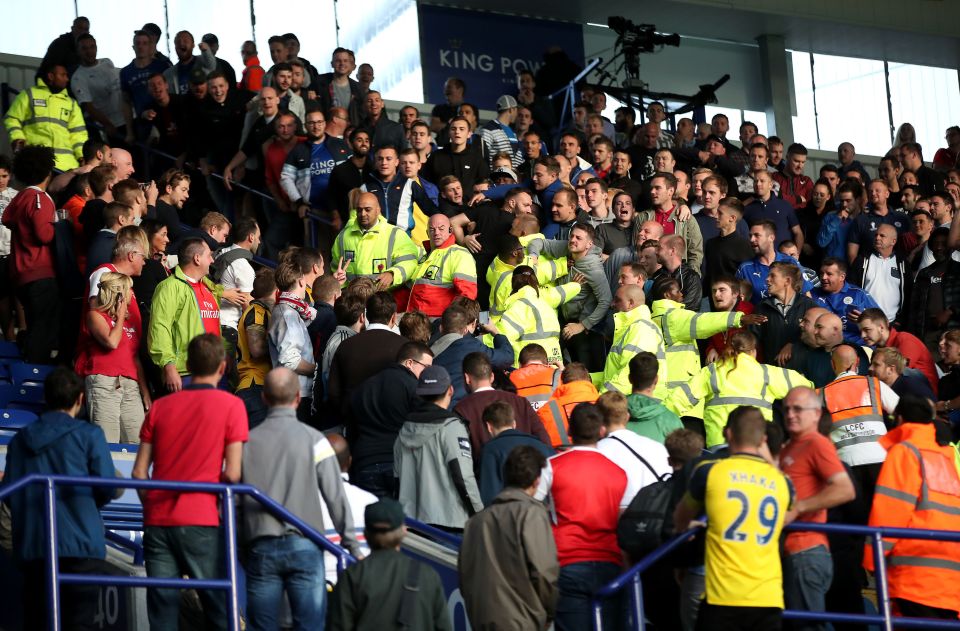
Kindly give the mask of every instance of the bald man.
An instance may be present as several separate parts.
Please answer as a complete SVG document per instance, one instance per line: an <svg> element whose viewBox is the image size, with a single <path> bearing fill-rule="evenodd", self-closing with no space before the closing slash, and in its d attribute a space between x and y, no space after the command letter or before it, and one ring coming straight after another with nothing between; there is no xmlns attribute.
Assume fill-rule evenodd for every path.
<svg viewBox="0 0 960 631"><path fill-rule="evenodd" d="M322 504L326 505L332 526L341 537L341 544L355 555L361 552L335 451L322 433L298 421L296 413L300 400L299 376L287 368L280 367L272 370L265 376L263 396L270 409L264 421L252 430L244 448L242 480L259 488L318 531L326 531ZM263 510L257 502L243 498L242 541L255 558L271 558L271 563L247 565L247 616L254 628L276 628L282 590L272 588L279 583L299 595L289 600L295 618L311 628L323 626L326 592L322 549Z"/></svg>
<svg viewBox="0 0 960 631"><path fill-rule="evenodd" d="M332 250L331 266L337 265L337 276L343 285L361 276L373 279L379 291L395 288L409 280L416 268L419 252L418 248L403 230L388 223L382 215L377 196L371 193L362 193L358 198L356 212L336 238Z"/></svg>
<svg viewBox="0 0 960 631"><path fill-rule="evenodd" d="M866 525L880 469L886 457L886 449L877 441L887 432L883 412L891 416L900 399L889 386L876 378L864 376L861 372L863 362L859 350L851 345L841 344L832 351L831 362L836 378L819 390L831 423L829 435L841 460L850 467L850 473L860 491L854 501L842 507L839 517L846 523ZM862 562L863 538L840 537L831 540L835 574L832 588L828 594L829 609L851 613L863 613L860 593L862 574L859 570Z"/></svg>
<svg viewBox="0 0 960 631"><path fill-rule="evenodd" d="M430 216L428 224L428 255L417 267L412 276L410 293L407 307L407 311L420 310L430 317L440 317L456 296L462 296L476 301L478 293L476 261L467 248L457 245L453 234L450 219L441 213Z"/></svg>
<svg viewBox="0 0 960 631"><path fill-rule="evenodd" d="M800 321L800 342L792 345L785 367L799 372L811 380L816 387L822 387L834 379L835 373L831 364L830 351L843 342L842 327L837 316L821 306L808 309ZM859 369L861 374L866 375L869 362L863 348L857 347L858 356L863 362Z"/></svg>
<svg viewBox="0 0 960 631"><path fill-rule="evenodd" d="M851 282L861 287L874 299L889 321L898 324L905 320L913 274L906 258L894 251L898 238L897 227L884 223L879 225L873 239L873 252L861 251L851 266L849 276ZM884 187L881 181L880 186Z"/></svg>
<svg viewBox="0 0 960 631"><path fill-rule="evenodd" d="M131 153L125 149L113 147L111 151L110 163L117 168L118 182L129 178L135 173Z"/></svg>
<svg viewBox="0 0 960 631"><path fill-rule="evenodd" d="M625 285L617 288L612 302L614 313L614 329L613 345L606 357L603 374L603 391L618 391L626 396L634 392L630 379L630 362L639 352L648 351L658 358L658 382L654 396L661 399L666 395L667 369L664 340L659 328L652 321L650 311L645 302L645 293L640 285Z"/></svg>

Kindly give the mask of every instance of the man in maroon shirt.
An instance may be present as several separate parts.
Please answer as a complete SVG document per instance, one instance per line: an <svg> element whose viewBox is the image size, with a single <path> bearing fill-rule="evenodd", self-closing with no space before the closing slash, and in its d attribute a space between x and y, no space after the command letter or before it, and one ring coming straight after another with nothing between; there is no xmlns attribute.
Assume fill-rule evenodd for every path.
<svg viewBox="0 0 960 631"><path fill-rule="evenodd" d="M550 439L539 417L525 398L503 390L496 390L493 386L494 378L492 362L484 352L475 352L467 354L462 363L463 375L467 390L470 394L461 400L454 408L454 412L467 421L475 462L479 464L481 449L492 437L483 420L483 412L491 404L499 401L506 402L513 409L517 430L537 437L546 445L550 445Z"/></svg>
<svg viewBox="0 0 960 631"><path fill-rule="evenodd" d="M187 367L193 376L192 382L181 390L154 402L141 427L141 442L132 473L132 478L217 483L236 483L240 481L243 443L248 439L248 420L242 399L216 388L225 371L225 352L221 337L207 333L195 337L188 346ZM209 493L184 493L165 491L140 491L144 512L144 550L147 575L151 577L178 578L184 575L199 579L215 579L224 577L224 550L217 496ZM150 589L148 593L148 617L152 629L176 629L181 595L177 589ZM227 629L226 596L217 590L198 590L208 628Z"/></svg>
<svg viewBox="0 0 960 631"><path fill-rule="evenodd" d="M580 403L571 413L568 432L574 447L550 458L543 470L535 497L539 501L551 496L553 531L561 567L559 582L560 593L556 613L556 630L561 631L577 631L591 627L591 601L593 593L621 573L622 553L617 542L616 530L619 516L619 507L627 487L627 473L596 448L597 441L604 436L603 416L596 404ZM604 628L620 628L621 606L618 597L604 600L603 616Z"/></svg>
<svg viewBox="0 0 960 631"><path fill-rule="evenodd" d="M53 149L41 146L26 146L14 157L13 174L25 187L10 203L2 214L2 224L11 230L12 258L11 273L18 297L23 307L28 328L23 346L24 356L29 363L50 363L52 351L57 348L61 305L54 264L54 225L57 220L55 203L45 191L50 182L55 161Z"/></svg>
<svg viewBox="0 0 960 631"><path fill-rule="evenodd" d="M788 149L783 172L773 173L773 180L779 185L780 197L792 205L795 210L805 207L811 198L814 184L812 179L803 174L804 169L807 159L808 151L802 144L794 143Z"/></svg>

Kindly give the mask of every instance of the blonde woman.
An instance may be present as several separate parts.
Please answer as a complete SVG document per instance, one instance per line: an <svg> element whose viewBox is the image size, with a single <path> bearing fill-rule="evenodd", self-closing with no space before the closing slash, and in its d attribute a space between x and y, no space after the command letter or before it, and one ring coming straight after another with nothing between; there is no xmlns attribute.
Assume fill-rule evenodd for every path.
<svg viewBox="0 0 960 631"><path fill-rule="evenodd" d="M138 356L138 348L142 331L142 324L138 309L130 309L130 303L133 298L131 277L121 273L107 272L100 277L98 292L83 321L76 370L84 379L88 410L91 421L103 429L108 442L138 444L140 428L150 401L142 366Z"/></svg>

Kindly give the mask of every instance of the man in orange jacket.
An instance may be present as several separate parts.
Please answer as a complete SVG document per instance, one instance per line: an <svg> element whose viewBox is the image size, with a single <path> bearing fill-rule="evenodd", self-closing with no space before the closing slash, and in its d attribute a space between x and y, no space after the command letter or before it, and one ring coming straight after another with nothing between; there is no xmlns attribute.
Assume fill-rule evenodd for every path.
<svg viewBox="0 0 960 631"><path fill-rule="evenodd" d="M879 475L868 526L960 531L960 482L951 446L941 446L937 440L933 406L928 400L906 393L897 405L895 413L898 426L879 439L888 452ZM960 606L960 543L890 538L884 541L889 592L897 614L904 616L956 620ZM869 571L875 571L873 550L865 550L864 567Z"/></svg>
<svg viewBox="0 0 960 631"><path fill-rule="evenodd" d="M518 358L519 368L510 373L510 380L515 387L517 395L524 397L535 411L539 411L550 399L560 384L560 376L563 369L548 363L548 357L545 349L540 344L532 343L524 347L521 351Z"/></svg>
<svg viewBox="0 0 960 631"><path fill-rule="evenodd" d="M550 438L552 447L568 447L572 444L568 434L569 417L575 407L581 403L594 403L598 399L599 394L591 379L590 374L584 364L577 362L566 365L561 374L561 384L554 392L545 405L538 410L538 414Z"/></svg>

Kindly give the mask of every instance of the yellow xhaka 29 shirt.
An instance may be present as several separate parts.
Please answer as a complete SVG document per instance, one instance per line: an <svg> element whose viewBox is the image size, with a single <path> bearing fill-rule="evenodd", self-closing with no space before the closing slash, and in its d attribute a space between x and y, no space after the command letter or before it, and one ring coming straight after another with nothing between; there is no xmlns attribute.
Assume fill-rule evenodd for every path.
<svg viewBox="0 0 960 631"><path fill-rule="evenodd" d="M758 456L735 453L728 458L703 462L693 471L685 501L705 509L708 521L706 540L706 602L712 605L784 608L779 540L785 516L793 501L794 491L788 479L777 469Z"/></svg>

